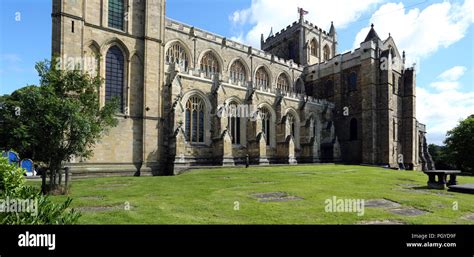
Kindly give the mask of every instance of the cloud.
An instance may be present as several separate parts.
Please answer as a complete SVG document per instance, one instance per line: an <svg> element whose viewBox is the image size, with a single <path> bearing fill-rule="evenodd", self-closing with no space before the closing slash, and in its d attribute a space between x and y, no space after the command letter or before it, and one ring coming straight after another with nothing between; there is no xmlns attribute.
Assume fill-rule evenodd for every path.
<svg viewBox="0 0 474 257"><path fill-rule="evenodd" d="M462 39L466 34L470 25L474 22L473 12L474 4L474 0L465 0L463 4L457 3L444 2L432 4L421 10L417 8L407 10L403 3L387 3L379 7L379 9L373 13L370 19L369 24L373 23L378 34L382 39L387 38L390 32L400 50L405 50L408 56L409 60L417 60L428 56L443 47L445 48ZM370 28L369 25L359 31L353 45L354 48L359 47L360 43L364 40Z"/></svg>
<svg viewBox="0 0 474 257"><path fill-rule="evenodd" d="M344 28L352 22L357 20L364 13L375 7L377 3L383 2L381 0L360 0L356 1L350 0L334 0L330 1L316 0L253 0L250 7L242 10L235 11L229 18L237 32L233 38L242 42L256 47L260 47L260 36L262 32L266 38L272 27L275 33L298 19L297 8L302 7L310 13L304 18L310 21L319 27L329 29L332 20L337 28ZM244 33L242 27L250 26L249 32Z"/></svg>
<svg viewBox="0 0 474 257"><path fill-rule="evenodd" d="M445 81L455 81L457 80L466 72L467 68L463 66L456 66L446 71L439 75L439 78L443 79Z"/></svg>
<svg viewBox="0 0 474 257"><path fill-rule="evenodd" d="M427 124L428 136L429 143L442 144L447 131L455 127L459 121L468 117L469 115L474 114L474 92L463 92L458 89L461 85L457 80L461 78L465 71L465 67L460 66L456 66L442 73L438 77L439 81L431 83L430 86L436 89L435 93L421 87L417 87L417 116L420 122ZM452 81L454 77L456 81Z"/></svg>

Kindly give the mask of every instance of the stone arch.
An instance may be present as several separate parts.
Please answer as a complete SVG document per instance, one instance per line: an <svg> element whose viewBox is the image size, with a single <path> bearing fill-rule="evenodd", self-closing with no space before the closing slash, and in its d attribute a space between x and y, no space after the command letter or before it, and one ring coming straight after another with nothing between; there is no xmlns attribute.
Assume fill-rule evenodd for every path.
<svg viewBox="0 0 474 257"><path fill-rule="evenodd" d="M275 85L278 85L278 81L280 78L280 76L285 76L288 84L288 91L285 91L289 93L294 92L294 84L289 73L285 71L281 71L276 77L276 80L274 82Z"/></svg>
<svg viewBox="0 0 474 257"><path fill-rule="evenodd" d="M200 53L198 56L196 66L199 67L200 67L202 59L207 53L211 52L216 58L218 62L219 66L219 75L220 75L224 73L224 68L226 68L224 64L224 60L223 59L217 51L212 48L208 48L204 50L200 52Z"/></svg>
<svg viewBox="0 0 474 257"><path fill-rule="evenodd" d="M325 44L323 48L323 61L327 61L331 59L331 50L328 44Z"/></svg>
<svg viewBox="0 0 474 257"><path fill-rule="evenodd" d="M269 111L271 116L270 119L270 123L269 130L271 135L270 136L266 135L265 134L267 142L268 140L268 145L271 147L276 147L276 113L271 104L265 102L259 104L258 107L259 110L265 109ZM258 130L257 133L259 132Z"/></svg>
<svg viewBox="0 0 474 257"><path fill-rule="evenodd" d="M186 104L190 98L194 96L198 96L203 102L205 106L204 115L204 140L203 144L210 145L211 141L211 136L210 129L212 125L211 122L211 117L210 113L212 109L212 105L209 99L206 94L201 91L197 89L192 89L184 94L181 100L181 104L182 108L180 114L181 117L178 117L174 120L181 121L183 125L182 129L186 134L186 119L185 114L186 108Z"/></svg>
<svg viewBox="0 0 474 257"><path fill-rule="evenodd" d="M256 75L258 70L262 68L264 69L268 76L268 84L269 82L268 88L272 88L273 84L272 85L273 79L273 75L271 71L267 65L265 64L259 64L252 73L252 77L254 82L254 84L256 84L255 81Z"/></svg>
<svg viewBox="0 0 474 257"><path fill-rule="evenodd" d="M239 61L241 62L245 69L246 75L246 81L249 81L251 73L250 68L246 61L242 58L240 57L236 57L232 59L231 60L227 66L227 70L225 71L229 74L228 75L230 79L230 72L231 68L234 63L234 62Z"/></svg>
<svg viewBox="0 0 474 257"><path fill-rule="evenodd" d="M304 81L300 78L299 78L295 81L293 91L298 94L305 94L305 88Z"/></svg>
<svg viewBox="0 0 474 257"><path fill-rule="evenodd" d="M315 57L319 57L319 43L315 36L309 41L309 45L310 55Z"/></svg>
<svg viewBox="0 0 474 257"><path fill-rule="evenodd" d="M300 135L301 121L298 113L294 108L290 107L285 110L285 114L284 117L286 118L285 121L285 137L291 134L287 129L289 129L287 125L288 119L288 115L290 115L294 117L294 139L295 145L298 149L300 145Z"/></svg>
<svg viewBox="0 0 474 257"><path fill-rule="evenodd" d="M184 50L187 57L187 63L188 61L187 69L189 70L190 67L193 66L192 59L193 61L193 57L192 52L188 45L183 41L180 39L177 38L170 40L165 44L164 51L164 58L166 59L166 54L170 47L176 44L179 44L183 49ZM166 60L165 61L166 64Z"/></svg>
<svg viewBox="0 0 474 257"><path fill-rule="evenodd" d="M105 56L108 50L109 49L114 46L116 46L120 48L124 54L125 56L125 58L128 62L130 59L130 53L129 49L125 43L123 41L116 37L113 37L108 39L101 45L100 50L101 48L101 56Z"/></svg>
<svg viewBox="0 0 474 257"><path fill-rule="evenodd" d="M83 65L83 69L87 72L92 76L96 76L100 71L100 58L101 60L100 46L96 41L92 40L91 40L85 45L87 46L84 51L84 57L82 65Z"/></svg>
<svg viewBox="0 0 474 257"><path fill-rule="evenodd" d="M231 96L224 101L226 107L231 107L229 106L233 103L237 104L236 105L236 113L237 117L239 120L239 129L238 127L239 132L239 136L240 140L239 140L238 144L242 145L246 145L247 139L246 140L247 125L247 121L249 117L247 117L250 112L250 110L243 108L242 109L244 101L239 98L240 97L235 96ZM232 137L235 133L235 131L230 131L229 133ZM228 129L231 129L231 124L229 124L230 120L228 120ZM233 117L226 117L228 119ZM230 108L228 109L230 112Z"/></svg>

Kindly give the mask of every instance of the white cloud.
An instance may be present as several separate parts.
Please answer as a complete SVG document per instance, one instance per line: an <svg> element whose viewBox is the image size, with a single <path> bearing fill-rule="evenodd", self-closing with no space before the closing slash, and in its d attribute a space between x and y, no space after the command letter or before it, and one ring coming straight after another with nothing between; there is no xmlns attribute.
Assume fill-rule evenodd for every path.
<svg viewBox="0 0 474 257"><path fill-rule="evenodd" d="M446 71L439 75L439 79L440 78L445 81L455 81L457 80L466 72L467 68L463 66L456 66Z"/></svg>
<svg viewBox="0 0 474 257"><path fill-rule="evenodd" d="M238 29L246 25L251 25L250 30L244 35L234 36L234 38L256 47L260 47L260 36L263 32L265 38L273 27L275 33L298 19L297 7L302 7L310 12L305 19L328 31L332 20L337 28L344 28L352 22L357 20L363 13L369 10L383 0L360 0L356 1L350 0L334 0L330 1L316 0L253 0L249 8L236 11L229 18L233 24ZM241 34L243 31L239 31L235 34Z"/></svg>
<svg viewBox="0 0 474 257"><path fill-rule="evenodd" d="M469 115L474 114L474 92L463 92L459 90L461 82L452 80L454 77L457 81L465 71L465 67L460 66L456 66L442 73L438 77L441 81L435 82L429 85L437 90L433 92L421 87L417 87L417 118L423 123L427 123L428 137L429 143L442 144L447 131L455 127L459 121L468 117ZM464 70L461 73L453 72L453 70ZM456 76L450 76L455 73ZM447 74L451 74L449 77Z"/></svg>
<svg viewBox="0 0 474 257"><path fill-rule="evenodd" d="M435 52L442 47L447 47L463 38L466 34L470 25L474 22L473 12L474 4L474 0L465 0L463 4L446 2L432 4L422 10L416 8L407 10L403 3L387 3L381 6L378 10L374 12L370 20L369 24L373 23L378 34L383 39L387 38L390 32L395 40L400 51L405 50L410 60L417 60L421 58L426 57ZM353 44L354 48L359 47L360 42L364 40L368 32L370 27L368 26L359 31Z"/></svg>

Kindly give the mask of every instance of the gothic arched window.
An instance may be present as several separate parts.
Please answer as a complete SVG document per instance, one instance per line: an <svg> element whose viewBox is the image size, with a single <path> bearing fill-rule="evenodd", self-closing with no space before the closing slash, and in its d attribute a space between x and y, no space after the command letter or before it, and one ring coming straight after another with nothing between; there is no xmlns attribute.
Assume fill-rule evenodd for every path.
<svg viewBox="0 0 474 257"><path fill-rule="evenodd" d="M318 44L316 40L317 39L312 39L310 43L310 54L313 56L318 57Z"/></svg>
<svg viewBox="0 0 474 257"><path fill-rule="evenodd" d="M330 59L330 49L328 45L325 45L323 49L323 53L324 61L326 61Z"/></svg>
<svg viewBox="0 0 474 257"><path fill-rule="evenodd" d="M352 118L350 122L350 139L351 141L358 140L358 124L357 119L353 118Z"/></svg>
<svg viewBox="0 0 474 257"><path fill-rule="evenodd" d="M197 143L204 142L204 113L205 109L203 100L197 96L193 96L188 100L186 104L185 119L185 132L187 141Z"/></svg>
<svg viewBox="0 0 474 257"><path fill-rule="evenodd" d="M261 111L260 115L261 115L262 126L262 130L265 134L266 138L266 144L269 145L270 145L271 130L271 114L269 110L265 108L264 107Z"/></svg>
<svg viewBox="0 0 474 257"><path fill-rule="evenodd" d="M348 87L349 91L353 91L357 90L357 73L355 72L353 72L349 75L348 80Z"/></svg>
<svg viewBox="0 0 474 257"><path fill-rule="evenodd" d="M125 5L123 0L109 0L108 3L108 26L115 29L124 30L125 10Z"/></svg>
<svg viewBox="0 0 474 257"><path fill-rule="evenodd" d="M180 43L173 43L168 49L166 53L166 63L169 64L173 64L177 65L183 69L185 71L187 70L188 66L188 57L184 48Z"/></svg>
<svg viewBox="0 0 474 257"><path fill-rule="evenodd" d="M209 50L202 58L200 66L202 72L204 72L206 78L212 78L212 76L219 73L220 71L219 63L216 56L210 51Z"/></svg>
<svg viewBox="0 0 474 257"><path fill-rule="evenodd" d="M281 74L278 78L277 84L277 88L281 90L282 93L285 93L290 91L290 87L288 78L285 74Z"/></svg>
<svg viewBox="0 0 474 257"><path fill-rule="evenodd" d="M244 66L241 61L237 60L231 65L230 70L230 75L231 81L233 84L237 84L239 81L243 85L246 79L246 71Z"/></svg>
<svg viewBox="0 0 474 257"><path fill-rule="evenodd" d="M124 73L125 75L124 66L124 57L122 52L120 48L116 46L112 46L107 52L106 57L106 62L105 95L105 102L110 101L116 98L119 102L119 111L122 112L124 111L123 97L124 93Z"/></svg>
<svg viewBox="0 0 474 257"><path fill-rule="evenodd" d="M264 68L262 67L260 67L257 71L255 77L255 81L258 88L267 89L269 86L269 78L268 74Z"/></svg>
<svg viewBox="0 0 474 257"><path fill-rule="evenodd" d="M241 132L240 134L241 126L241 119L242 118L238 117L236 110L235 112L231 112L232 114L228 119L228 128L230 132L230 134L232 138L232 144L240 144L241 142ZM233 102L228 106L231 108L237 109L237 103Z"/></svg>
<svg viewBox="0 0 474 257"><path fill-rule="evenodd" d="M295 92L298 94L303 94L305 91L304 84L302 80L300 79L298 79L295 84Z"/></svg>

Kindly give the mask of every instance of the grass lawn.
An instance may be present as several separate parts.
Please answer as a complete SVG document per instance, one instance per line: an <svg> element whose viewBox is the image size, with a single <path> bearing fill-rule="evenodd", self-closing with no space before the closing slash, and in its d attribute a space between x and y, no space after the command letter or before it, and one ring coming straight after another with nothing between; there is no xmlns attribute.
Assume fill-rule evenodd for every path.
<svg viewBox="0 0 474 257"><path fill-rule="evenodd" d="M86 179L73 181L70 195L73 199L72 208L78 208L83 214L79 223L90 224L282 224L354 224L375 221L386 221L410 224L474 224L474 220L465 218L474 212L474 195L426 189L427 176L420 172L391 170L373 167L340 165L315 165L313 166L290 166L197 170L179 176L161 177L115 177ZM337 213L325 212L325 200L334 196L339 198L372 200L370 199L385 199L399 203L401 208L414 208L427 212L417 216L409 216L392 213L390 208L381 208L365 207L364 216L359 216L355 213ZM253 195L270 192L282 192L301 198L293 201L262 202ZM459 184L474 183L474 177L458 177ZM65 196L53 196L55 201L65 200ZM131 209L126 210L127 203ZM459 210L453 209L456 204Z"/></svg>

